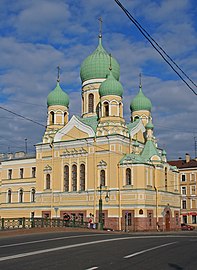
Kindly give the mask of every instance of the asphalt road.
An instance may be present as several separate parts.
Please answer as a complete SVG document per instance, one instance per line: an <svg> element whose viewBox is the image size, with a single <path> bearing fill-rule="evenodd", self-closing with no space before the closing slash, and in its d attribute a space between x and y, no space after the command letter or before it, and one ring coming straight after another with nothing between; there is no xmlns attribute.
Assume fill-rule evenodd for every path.
<svg viewBox="0 0 197 270"><path fill-rule="evenodd" d="M94 233L90 231L85 233L75 232L71 232L51 233L26 235L4 238L0 238L0 269L5 270L27 270L34 269L38 270L42 269L91 270L97 269L118 270L128 269L137 270L157 269L162 270L168 269L175 270L188 269L197 270L197 232L186 232L167 235L168 234L138 234Z"/></svg>

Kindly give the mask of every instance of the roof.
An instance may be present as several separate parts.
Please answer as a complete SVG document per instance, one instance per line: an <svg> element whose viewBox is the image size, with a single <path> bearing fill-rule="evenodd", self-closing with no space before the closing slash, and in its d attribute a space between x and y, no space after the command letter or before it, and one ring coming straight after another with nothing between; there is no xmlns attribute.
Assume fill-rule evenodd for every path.
<svg viewBox="0 0 197 270"><path fill-rule="evenodd" d="M87 125L91 127L94 131L96 134L97 124L98 126L98 121L97 116L87 117L86 118L82 118L78 116L76 116L78 120Z"/></svg>
<svg viewBox="0 0 197 270"><path fill-rule="evenodd" d="M110 71L109 75L108 75L106 80L102 82L99 88L99 93L101 97L104 96L110 95L114 95L122 97L123 93L123 88L120 82L115 79L111 70Z"/></svg>
<svg viewBox="0 0 197 270"><path fill-rule="evenodd" d="M140 121L140 119L135 120L134 122L130 122L126 124L129 130L129 133L136 125L137 127L137 125Z"/></svg>
<svg viewBox="0 0 197 270"><path fill-rule="evenodd" d="M168 162L170 165L175 166L180 169L185 168L192 168L197 167L197 160L193 159L192 159L188 162L185 161L187 160L178 159L180 160L168 161Z"/></svg>
<svg viewBox="0 0 197 270"><path fill-rule="evenodd" d="M68 107L69 103L69 99L68 95L64 92L60 86L59 82L58 81L57 84L54 90L50 92L47 98L47 105L49 106L56 105L60 105Z"/></svg>
<svg viewBox="0 0 197 270"><path fill-rule="evenodd" d="M99 43L98 46L95 51L86 58L83 62L81 66L80 74L82 82L92 79L101 79L101 78L105 79L109 73L110 60L110 56L109 55L103 47L102 44L102 40L100 35L99 39ZM115 79L119 80L120 74L120 67L118 63L115 58L111 57L112 72L115 78Z"/></svg>
<svg viewBox="0 0 197 270"><path fill-rule="evenodd" d="M144 94L140 85L140 89L138 93L131 102L130 106L131 112L144 110L151 111L152 107L152 103L151 103L150 99L147 98Z"/></svg>
<svg viewBox="0 0 197 270"><path fill-rule="evenodd" d="M152 157L156 155L157 156L160 158L160 155L153 141L152 140L148 140L145 144L144 148L141 155L145 160L150 161Z"/></svg>
<svg viewBox="0 0 197 270"><path fill-rule="evenodd" d="M138 154L130 153L132 154L127 154L120 160L120 164L123 165L124 163L131 162L133 164L143 164L147 163L143 157L142 157Z"/></svg>

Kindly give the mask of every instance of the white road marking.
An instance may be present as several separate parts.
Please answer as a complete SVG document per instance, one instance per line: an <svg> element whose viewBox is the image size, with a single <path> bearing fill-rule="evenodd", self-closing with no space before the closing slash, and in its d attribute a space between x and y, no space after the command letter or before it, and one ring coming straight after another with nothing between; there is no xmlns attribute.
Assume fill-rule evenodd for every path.
<svg viewBox="0 0 197 270"><path fill-rule="evenodd" d="M79 247L90 245L103 243L108 242L125 240L129 240L143 238L151 238L147 236L145 237L135 237L129 236L131 237L114 238L110 239L99 240L88 242L63 246L41 250L34 251L30 252L13 255L8 256L4 257L0 257L0 262L3 261L14 259L21 258L29 256L38 255L46 253L51 252L62 250ZM176 243L175 241L174 243Z"/></svg>
<svg viewBox="0 0 197 270"><path fill-rule="evenodd" d="M24 242L17 243L13 244L9 244L0 246L0 248L11 247L23 245L38 243L53 241L60 240L68 239L73 238L78 238L85 237L102 235L104 234L87 234L89 235L85 235L69 236L64 237L52 238L39 240Z"/></svg>
<svg viewBox="0 0 197 270"><path fill-rule="evenodd" d="M86 269L87 270L94 270L99 268L97 267L93 267Z"/></svg>
<svg viewBox="0 0 197 270"><path fill-rule="evenodd" d="M178 243L176 242L172 242L170 243L169 243L161 245L151 248L137 252L126 256L123 258L127 258L125 259L129 258L142 254L150 251L164 247Z"/></svg>

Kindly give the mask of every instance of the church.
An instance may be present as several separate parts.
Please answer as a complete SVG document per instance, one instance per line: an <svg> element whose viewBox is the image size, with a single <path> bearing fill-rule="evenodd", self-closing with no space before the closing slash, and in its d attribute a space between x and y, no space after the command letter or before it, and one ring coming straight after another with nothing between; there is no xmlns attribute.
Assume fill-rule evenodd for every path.
<svg viewBox="0 0 197 270"><path fill-rule="evenodd" d="M49 94L47 98L47 111L46 128L41 142L36 144L36 156L28 156L21 153L10 154L7 158L2 159L0 169L0 218L29 217L62 218L66 216L83 221L87 221L91 218L93 223L97 223L101 226L115 230L138 231L165 230L174 230L180 228L180 210L179 173L176 167L168 164L165 150L158 147L154 133L154 127L151 113L152 103L145 95L140 82L138 94L130 102L130 122L126 123L123 114L123 99L124 90L119 80L120 74L120 67L116 59L107 53L102 43L102 36L100 32L98 39L98 47L82 62L80 71L81 83L81 97L82 109L81 116L74 115L69 119L69 97L61 87L60 77L58 75L56 87Z"/></svg>

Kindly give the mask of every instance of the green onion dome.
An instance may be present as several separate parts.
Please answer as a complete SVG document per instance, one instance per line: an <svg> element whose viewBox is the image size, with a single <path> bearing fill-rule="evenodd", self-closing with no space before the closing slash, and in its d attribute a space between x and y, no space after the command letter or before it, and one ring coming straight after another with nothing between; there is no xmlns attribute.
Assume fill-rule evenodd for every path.
<svg viewBox="0 0 197 270"><path fill-rule="evenodd" d="M130 105L130 108L132 112L135 111L146 110L151 112L152 107L152 103L151 103L150 99L147 98L142 91L142 89L140 85L140 89L138 94L137 95L132 101Z"/></svg>
<svg viewBox="0 0 197 270"><path fill-rule="evenodd" d="M109 73L109 69L110 57L109 55L103 47L102 44L101 36L99 36L99 44L95 51L84 60L81 66L80 75L82 83L83 82L87 80L100 78L98 79L106 78ZM112 57L111 58L111 65L113 70L113 74L116 79L119 80L120 74L120 67L117 61Z"/></svg>
<svg viewBox="0 0 197 270"><path fill-rule="evenodd" d="M61 88L58 81L57 80L57 84L54 90L50 92L47 98L47 103L48 107L54 105L61 105L67 107L68 107L69 103L69 98L68 96Z"/></svg>
<svg viewBox="0 0 197 270"><path fill-rule="evenodd" d="M123 93L123 88L120 82L115 79L113 75L112 70L110 70L106 80L102 82L99 88L99 93L101 97L104 96L110 95L114 95L122 97Z"/></svg>

